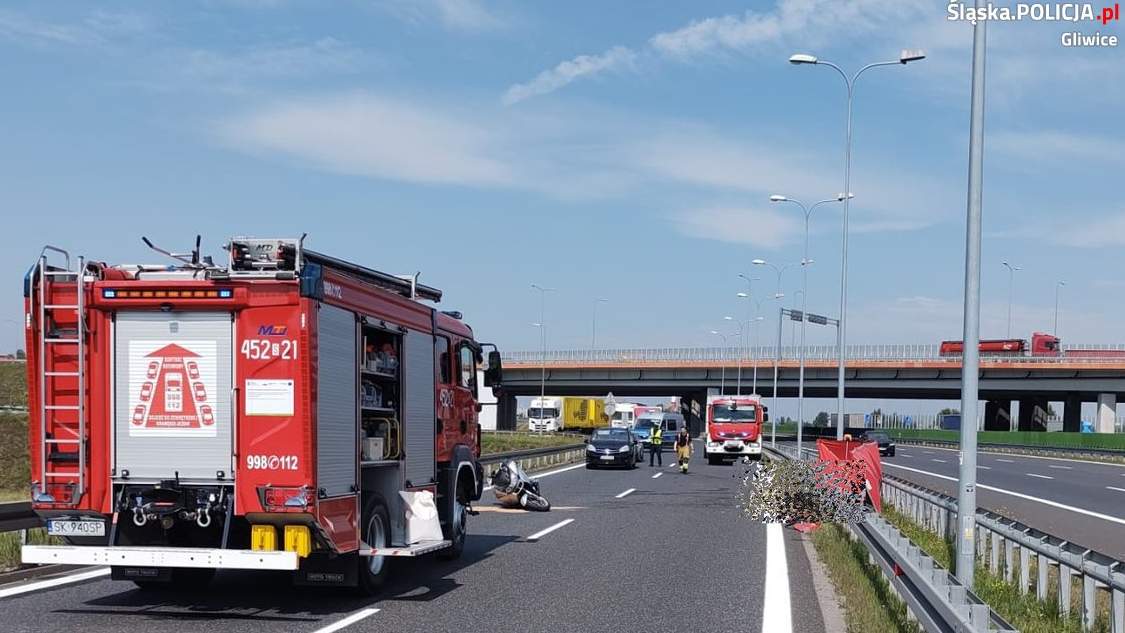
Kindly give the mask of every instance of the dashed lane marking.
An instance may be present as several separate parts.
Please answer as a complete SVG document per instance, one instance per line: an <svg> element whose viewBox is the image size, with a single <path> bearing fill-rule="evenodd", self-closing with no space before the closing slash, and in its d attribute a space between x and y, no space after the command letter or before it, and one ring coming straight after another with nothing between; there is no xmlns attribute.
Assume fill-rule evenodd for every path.
<svg viewBox="0 0 1125 633"><path fill-rule="evenodd" d="M1068 470L1072 470L1073 468L1069 466L1057 465L1050 465L1047 467L1054 469Z"/></svg>
<svg viewBox="0 0 1125 633"><path fill-rule="evenodd" d="M1112 486L1106 486L1106 488L1112 490L1121 492L1125 492L1125 488L1121 488Z"/></svg>
<svg viewBox="0 0 1125 633"><path fill-rule="evenodd" d="M532 535L525 540L533 542L548 534L568 525L574 521L574 519L567 519Z"/></svg>
<svg viewBox="0 0 1125 633"><path fill-rule="evenodd" d="M634 488L630 488L614 496L616 498L620 499L632 493L637 489Z"/></svg>
<svg viewBox="0 0 1125 633"><path fill-rule="evenodd" d="M946 463L946 460L934 458L932 460L933 462Z"/></svg>
<svg viewBox="0 0 1125 633"><path fill-rule="evenodd" d="M1046 499L983 484L977 483L978 489L987 490L1068 511L1077 513L1115 523L1125 526L1125 518L1113 516L1102 513L1064 504ZM913 472L957 483L957 478L914 468L884 462L884 466Z"/></svg>
<svg viewBox="0 0 1125 633"><path fill-rule="evenodd" d="M661 477L663 474L663 472L659 472L655 474L651 477L654 479Z"/></svg>
<svg viewBox="0 0 1125 633"><path fill-rule="evenodd" d="M1032 477L1050 480L1054 480L1054 477L1043 475L1032 473L1026 473L1027 476Z"/></svg>
<svg viewBox="0 0 1125 633"><path fill-rule="evenodd" d="M338 631L375 614L381 610L374 608L365 608L329 625L313 631L313 633L331 633Z"/></svg>

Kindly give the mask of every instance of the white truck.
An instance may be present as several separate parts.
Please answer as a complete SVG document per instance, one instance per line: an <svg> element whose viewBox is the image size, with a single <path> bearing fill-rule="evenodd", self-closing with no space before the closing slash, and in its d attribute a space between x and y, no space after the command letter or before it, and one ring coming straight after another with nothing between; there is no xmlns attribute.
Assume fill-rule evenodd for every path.
<svg viewBox="0 0 1125 633"><path fill-rule="evenodd" d="M528 430L536 432L555 432L561 430L562 426L563 406L563 398L556 397L532 398L527 411L528 421Z"/></svg>
<svg viewBox="0 0 1125 633"><path fill-rule="evenodd" d="M638 405L633 403L617 403L610 420L611 427L633 429L636 420L635 410Z"/></svg>

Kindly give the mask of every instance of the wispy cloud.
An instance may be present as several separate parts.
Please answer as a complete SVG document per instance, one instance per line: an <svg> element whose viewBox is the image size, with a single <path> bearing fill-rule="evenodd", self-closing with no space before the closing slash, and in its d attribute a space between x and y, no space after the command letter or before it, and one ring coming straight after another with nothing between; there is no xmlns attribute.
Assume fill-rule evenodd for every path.
<svg viewBox="0 0 1125 633"><path fill-rule="evenodd" d="M610 71L618 71L632 68L636 59L636 52L618 45L598 55L581 55L561 63L551 69L543 71L529 82L509 86L503 97L503 103L510 105L534 96L550 93L583 77L591 76Z"/></svg>
<svg viewBox="0 0 1125 633"><path fill-rule="evenodd" d="M822 157L795 152L784 143L750 137L723 137L703 123L644 117L610 110L509 110L496 103L463 104L459 109L415 99L353 92L279 101L256 108L219 125L222 139L236 149L260 155L286 157L318 169L394 181L535 192L563 199L581 199L647 196L659 197L659 191L676 192L679 208L692 210L675 224L690 236L726 239L724 231L710 231L727 219L751 217L763 220L758 233L733 232L742 242L761 234L770 242L787 239L799 216L795 209L770 206L766 200L772 192L800 196L812 191L831 198L839 188L838 166ZM927 226L944 220L942 187L926 174L913 174L889 162L887 170L864 173L864 188L853 205L856 232L904 231ZM745 202L762 204L749 215L740 210ZM827 208L817 213L835 214L836 210Z"/></svg>
<svg viewBox="0 0 1125 633"><path fill-rule="evenodd" d="M1073 133L1054 130L1037 130L1028 132L1003 131L991 134L987 141L989 149L1005 155L1025 161L1067 163L1075 160L1090 161L1120 165L1125 159L1125 143L1120 139L1099 135Z"/></svg>
<svg viewBox="0 0 1125 633"><path fill-rule="evenodd" d="M436 23L450 30L473 32L488 31L506 27L509 21L499 14L487 8L484 3L478 0L383 0L377 4L399 18L413 24L421 24Z"/></svg>
<svg viewBox="0 0 1125 633"><path fill-rule="evenodd" d="M658 33L649 38L642 52L651 52L657 56L682 61L705 55L724 53L748 54L764 49L772 52L776 46L799 34L801 46L816 46L845 34L852 39L867 37L872 33L896 31L913 18L934 16L934 6L923 0L780 0L773 9L766 11L750 11L694 21L676 30ZM589 78L610 71L630 68L632 60L641 53L624 46L616 46L601 55L581 55L541 73L529 83L511 85L504 99L511 102L552 92L582 78ZM535 86L537 90L524 92L528 86ZM520 99L510 99L514 91Z"/></svg>
<svg viewBox="0 0 1125 633"><path fill-rule="evenodd" d="M773 250L795 241L803 226L793 217L767 208L729 207L718 206L693 209L675 214L672 219L679 231L690 237L734 243L749 244L758 248Z"/></svg>
<svg viewBox="0 0 1125 633"><path fill-rule="evenodd" d="M310 43L261 46L233 52L226 52L215 50L195 50L188 53L184 69L188 74L211 78L219 78L239 80L255 77L305 76L323 73L355 72L371 63L370 55L364 51L332 37L325 37Z"/></svg>
<svg viewBox="0 0 1125 633"><path fill-rule="evenodd" d="M67 22L54 22L39 19L31 15L6 10L0 12L0 38L38 46L56 45L85 46L106 44L115 38L140 34L150 29L152 25L147 17L134 13L121 13L97 10L90 13L80 20Z"/></svg>
<svg viewBox="0 0 1125 633"><path fill-rule="evenodd" d="M226 123L220 127L221 136L234 145L253 151L276 152L335 172L416 183L482 186L508 185L514 180L509 166L495 157L489 133L443 112L425 109L417 104L368 95L355 95L343 98L280 103Z"/></svg>

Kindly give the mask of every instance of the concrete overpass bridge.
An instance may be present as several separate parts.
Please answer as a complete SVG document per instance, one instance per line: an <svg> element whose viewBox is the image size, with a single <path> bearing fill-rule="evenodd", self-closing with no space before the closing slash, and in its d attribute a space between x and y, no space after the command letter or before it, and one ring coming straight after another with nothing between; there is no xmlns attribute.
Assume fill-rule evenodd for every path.
<svg viewBox="0 0 1125 633"><path fill-rule="evenodd" d="M774 367L778 367L777 397L790 398L798 394L798 347L760 347L751 349L709 348L615 349L504 353L504 380L498 402L499 425L515 427L515 397L539 395L541 379L549 395L603 395L611 390L618 397L678 396L697 412L709 393L735 393L737 372L742 373L742 392L749 394L757 366L757 392L766 398L774 397ZM1086 345L1064 348L1060 356L982 355L980 365L980 398L985 401L985 429L1010 430L1012 401L1019 401L1019 430L1045 430L1048 402L1063 401L1064 430L1079 431L1082 402L1098 403L1097 431L1113 433L1117 400L1125 396L1125 345ZM940 355L938 345L858 345L848 346L844 389L848 398L893 399L960 399L962 358ZM837 354L835 345L806 347L805 397L834 398L837 387Z"/></svg>

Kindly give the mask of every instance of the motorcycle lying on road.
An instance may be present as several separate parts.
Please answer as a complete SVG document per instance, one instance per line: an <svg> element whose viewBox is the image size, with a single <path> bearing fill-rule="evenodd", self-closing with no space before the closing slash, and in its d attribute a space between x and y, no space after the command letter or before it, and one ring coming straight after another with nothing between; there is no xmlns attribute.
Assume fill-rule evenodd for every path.
<svg viewBox="0 0 1125 633"><path fill-rule="evenodd" d="M536 511L550 511L550 502L540 494L539 482L531 479L513 459L502 463L497 471L492 475L491 482L496 497L501 504L510 507L518 507Z"/></svg>

